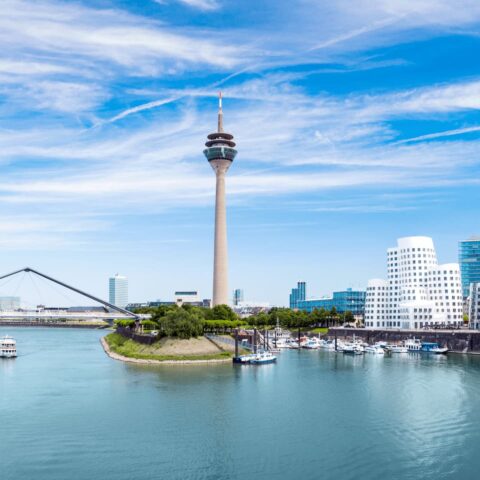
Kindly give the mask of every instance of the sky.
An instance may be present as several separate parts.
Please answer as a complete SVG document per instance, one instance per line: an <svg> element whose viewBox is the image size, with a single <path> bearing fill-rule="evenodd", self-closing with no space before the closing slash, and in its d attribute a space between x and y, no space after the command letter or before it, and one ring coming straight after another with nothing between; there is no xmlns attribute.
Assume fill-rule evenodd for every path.
<svg viewBox="0 0 480 480"><path fill-rule="evenodd" d="M479 233L480 145L480 3L476 0L289 0L142 0L85 0L81 1L3 0L0 15L0 269L5 273L27 265L106 298L109 276L119 272L129 277L129 301L170 300L175 290L195 289L205 298L211 298L215 177L202 153L207 134L216 129L217 91L223 90L224 128L235 136L239 152L227 176L230 288L244 288L246 300L287 305L289 291L300 279L307 282L307 297L319 297L347 287L364 289L369 278L386 276L386 250L401 236L424 235L433 237L440 263L457 261L458 241ZM15 294L11 282L0 286L1 295Z"/></svg>

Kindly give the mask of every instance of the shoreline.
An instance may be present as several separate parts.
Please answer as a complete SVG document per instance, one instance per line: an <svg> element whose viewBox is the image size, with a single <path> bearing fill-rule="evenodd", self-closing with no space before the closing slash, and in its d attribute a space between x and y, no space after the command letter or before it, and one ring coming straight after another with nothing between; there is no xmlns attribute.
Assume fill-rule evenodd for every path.
<svg viewBox="0 0 480 480"><path fill-rule="evenodd" d="M142 359L137 359L123 356L112 351L109 346L104 337L100 338L100 342L106 354L111 358L115 360L130 363L149 365L192 365L228 363L232 363L232 358L227 358L204 360L164 360Z"/></svg>

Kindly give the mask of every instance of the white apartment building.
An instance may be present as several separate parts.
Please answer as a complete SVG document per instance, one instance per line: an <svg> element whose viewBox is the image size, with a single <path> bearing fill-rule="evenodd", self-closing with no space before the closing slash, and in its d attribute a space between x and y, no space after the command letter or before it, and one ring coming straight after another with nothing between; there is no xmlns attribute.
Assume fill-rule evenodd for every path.
<svg viewBox="0 0 480 480"><path fill-rule="evenodd" d="M475 329L480 329L480 283L471 283L470 286L468 302L469 327Z"/></svg>
<svg viewBox="0 0 480 480"><path fill-rule="evenodd" d="M368 282L365 307L365 327L370 328L390 328L415 329L436 324L447 324L455 325L463 323L463 316L462 295L459 264L453 263L439 266L432 238L418 236L401 238L397 240L397 247L387 249L387 280L374 279Z"/></svg>

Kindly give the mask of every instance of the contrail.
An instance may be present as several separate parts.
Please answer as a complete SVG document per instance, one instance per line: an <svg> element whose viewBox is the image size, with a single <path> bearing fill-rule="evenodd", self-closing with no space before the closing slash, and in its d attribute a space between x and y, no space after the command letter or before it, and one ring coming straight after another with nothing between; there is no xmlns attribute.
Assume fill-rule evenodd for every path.
<svg viewBox="0 0 480 480"><path fill-rule="evenodd" d="M466 133L468 133L480 131L480 126L473 126L464 128L451 130L440 132L433 133L415 137L400 140L391 144L392 145L396 145L425 140L460 135Z"/></svg>

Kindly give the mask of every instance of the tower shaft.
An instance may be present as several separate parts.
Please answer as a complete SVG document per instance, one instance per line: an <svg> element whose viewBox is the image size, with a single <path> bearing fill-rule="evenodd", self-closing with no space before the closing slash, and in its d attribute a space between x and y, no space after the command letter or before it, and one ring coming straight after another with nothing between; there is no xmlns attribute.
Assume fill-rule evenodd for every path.
<svg viewBox="0 0 480 480"><path fill-rule="evenodd" d="M214 258L213 287L213 298L212 302L213 306L224 304L228 304L228 261L227 238L226 203L225 194L225 176L228 166L226 165L215 168L216 174L216 191L215 214Z"/></svg>

